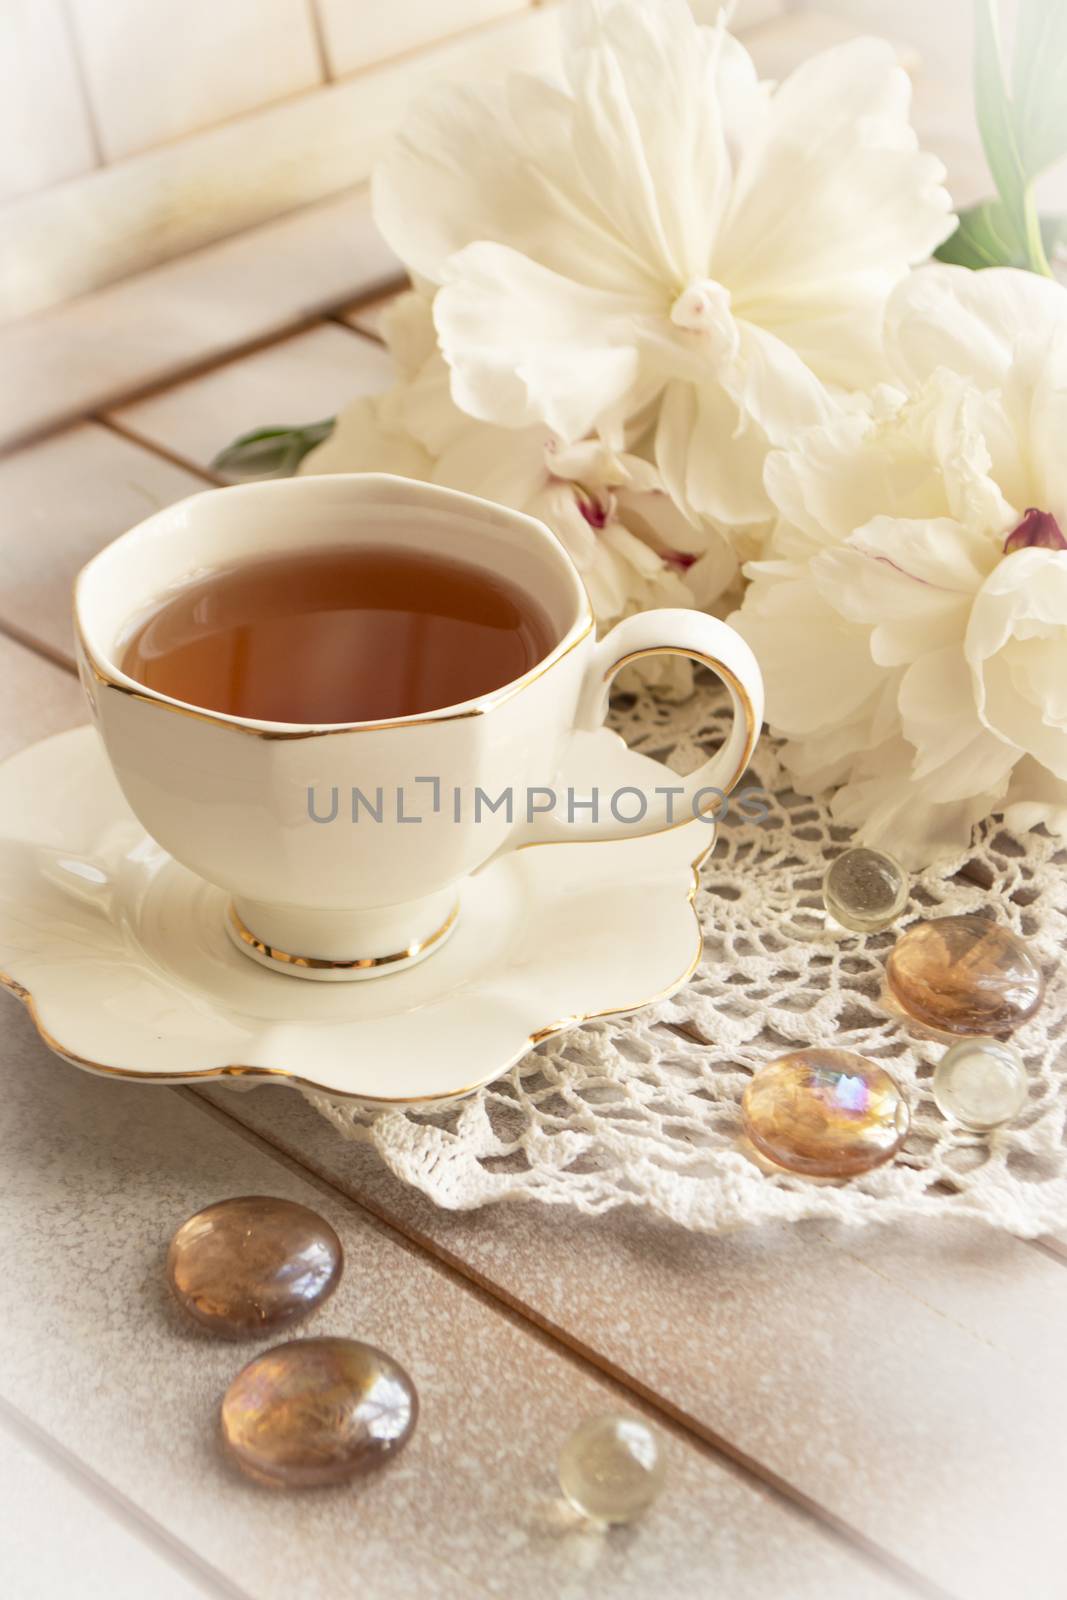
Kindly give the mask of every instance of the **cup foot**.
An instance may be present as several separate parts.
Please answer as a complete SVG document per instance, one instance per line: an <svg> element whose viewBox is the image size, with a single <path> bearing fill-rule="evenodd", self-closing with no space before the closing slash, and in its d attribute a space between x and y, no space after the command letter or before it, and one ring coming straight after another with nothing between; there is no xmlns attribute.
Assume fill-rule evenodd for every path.
<svg viewBox="0 0 1067 1600"><path fill-rule="evenodd" d="M382 954L334 958L298 954L281 948L259 937L245 922L232 902L228 905L225 925L228 936L239 951L262 965L285 975L320 981L348 981L379 977L414 966L442 947L456 927L460 907L457 899L444 920L425 936L414 940L401 949Z"/></svg>

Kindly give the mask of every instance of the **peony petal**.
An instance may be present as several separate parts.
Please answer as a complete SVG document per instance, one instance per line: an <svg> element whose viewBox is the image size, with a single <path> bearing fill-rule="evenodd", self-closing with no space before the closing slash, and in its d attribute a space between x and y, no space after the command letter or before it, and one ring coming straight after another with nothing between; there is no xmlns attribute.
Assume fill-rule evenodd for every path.
<svg viewBox="0 0 1067 1600"><path fill-rule="evenodd" d="M876 517L840 547L823 549L811 562L812 579L822 597L850 622L872 626L871 649L874 659L887 667L907 663L936 648L962 642L971 605L985 575L978 558L984 553L959 525L946 518L915 522L900 518Z"/></svg>
<svg viewBox="0 0 1067 1600"><path fill-rule="evenodd" d="M529 226L529 204L533 197L521 153L509 139L506 100L502 90L440 85L410 106L401 129L384 154L373 176L373 210L379 229L404 262L436 283L443 261L476 238L489 236L522 242Z"/></svg>
<svg viewBox="0 0 1067 1600"><path fill-rule="evenodd" d="M737 361L723 366L722 385L735 401L744 417L757 425L772 445L785 445L803 428L826 422L839 410L821 382L787 344L761 328L741 321L738 325L741 340Z"/></svg>
<svg viewBox="0 0 1067 1600"><path fill-rule="evenodd" d="M767 570L758 563L746 570L753 578L740 611L731 616L729 622L748 641L759 661L767 692L767 717L774 731L791 738L804 737L868 712L883 683L883 672L870 658L867 630L850 624L825 602L802 568Z"/></svg>
<svg viewBox="0 0 1067 1600"><path fill-rule="evenodd" d="M1054 327L1067 317L1067 290L1050 280L1022 270L990 268L979 272L934 262L903 281L891 297L886 312L886 346L894 369L909 386L919 386L940 366L954 371L984 390L999 387L1006 379L1016 344L1023 330L1048 340Z"/></svg>
<svg viewBox="0 0 1067 1600"><path fill-rule="evenodd" d="M965 644L979 716L988 729L1033 756L1058 778L1067 778L1067 607L1067 553L1034 548L1007 555L985 583L972 608Z"/></svg>
<svg viewBox="0 0 1067 1600"><path fill-rule="evenodd" d="M635 270L633 255L591 207L572 160L572 107L569 98L550 83L521 74L513 77L505 89L439 86L414 104L376 169L373 182L374 216L384 236L409 267L436 285L447 258L479 239L491 239L535 256L554 271L616 292L632 283Z"/></svg>
<svg viewBox="0 0 1067 1600"><path fill-rule="evenodd" d="M1067 528L1067 330L1067 290L1063 296L1064 320L1049 334L1036 334L1021 340L1005 384L1005 401L1016 436L1026 442L1026 482L1018 487L1016 505L1026 503L1052 513Z"/></svg>
<svg viewBox="0 0 1067 1600"><path fill-rule="evenodd" d="M707 550L680 575L691 597L691 602L702 609L718 611L732 591L739 599L740 593L738 560L732 547L724 537L710 532ZM727 608L733 611L736 598Z"/></svg>
<svg viewBox="0 0 1067 1600"><path fill-rule="evenodd" d="M381 397L366 397L358 400L341 412L329 437L306 456L298 468L299 474L326 474L368 472L382 472L415 479L429 479L432 464L430 456L412 436L383 424Z"/></svg>
<svg viewBox="0 0 1067 1600"><path fill-rule="evenodd" d="M1005 781L1018 757L1018 749L993 736L981 723L976 712L971 674L958 644L932 651L908 668L900 685L899 702L903 732L916 751L911 777L923 785L924 792L938 803L965 800L976 793L994 790Z"/></svg>
<svg viewBox="0 0 1067 1600"><path fill-rule="evenodd" d="M993 790L950 803L933 800L922 783L917 783L908 770L910 748L904 739L895 739L855 767L852 778L833 798L830 811L835 820L857 830L857 842L892 852L908 869L919 869L935 862L948 863L958 859L969 846L974 826L994 808L1004 790Z"/></svg>
<svg viewBox="0 0 1067 1600"><path fill-rule="evenodd" d="M699 388L675 381L664 392L656 435L656 461L666 487L680 506L688 507L726 530L755 525L762 528L770 519L771 507L761 482L767 442L759 427L744 424L735 404L721 386L710 382Z"/></svg>
<svg viewBox="0 0 1067 1600"><path fill-rule="evenodd" d="M1021 832L1043 824L1058 838L1067 838L1067 781L1055 777L1031 758L1025 756L1015 767L1004 805L1004 821L1010 829Z"/></svg>
<svg viewBox="0 0 1067 1600"><path fill-rule="evenodd" d="M412 290L399 295L388 304L382 317L381 328L383 338L403 377L413 378L431 357L437 353L437 342L433 319L432 296Z"/></svg>
<svg viewBox="0 0 1067 1600"><path fill-rule="evenodd" d="M738 303L762 328L789 346L825 383L847 389L869 389L890 376L878 312L885 298L887 286L882 268L853 273L847 281L820 281L807 286L788 286L752 305L744 293L738 295Z"/></svg>
<svg viewBox="0 0 1067 1600"><path fill-rule="evenodd" d="M533 500L549 483L546 455L547 431L542 425L517 430L501 429L458 414L464 423L437 461L432 474L435 482L522 510L527 509Z"/></svg>
<svg viewBox="0 0 1067 1600"><path fill-rule="evenodd" d="M573 488L566 484L549 481L521 508L548 525L559 539L584 578L589 573L597 559L598 535L580 511Z"/></svg>
<svg viewBox="0 0 1067 1600"><path fill-rule="evenodd" d="M574 98L572 157L589 197L660 282L683 284L706 275L715 235L727 201L732 174L725 140L718 84L721 31L699 28L685 0L657 0L654 5L577 0L564 12L564 64Z"/></svg>
<svg viewBox="0 0 1067 1600"><path fill-rule="evenodd" d="M787 557L811 554L823 546L841 543L888 505L905 517L936 516L946 511L941 475L904 435L887 449L886 432L863 414L847 413L800 433L787 449L775 451L768 456L764 478L768 494L784 521L774 538L774 552Z"/></svg>
<svg viewBox="0 0 1067 1600"><path fill-rule="evenodd" d="M885 296L910 265L923 259L952 230L951 201L940 183L944 172L937 160L919 153L908 120L910 88L890 46L874 39L858 39L828 50L801 64L774 92L762 130L746 146L713 262L713 273L732 291L738 316L762 323L759 307L765 302L788 306L794 294L802 299L817 285L838 290L842 304L877 320Z"/></svg>
<svg viewBox="0 0 1067 1600"><path fill-rule="evenodd" d="M445 284L435 299L435 321L443 353L452 371L452 392L458 405L474 416L511 428L543 421L566 442L576 440L623 413L632 414L650 399L661 379L642 370L639 352L642 319L649 308L640 298L595 290L565 279L505 246L482 242L468 247L444 265Z"/></svg>

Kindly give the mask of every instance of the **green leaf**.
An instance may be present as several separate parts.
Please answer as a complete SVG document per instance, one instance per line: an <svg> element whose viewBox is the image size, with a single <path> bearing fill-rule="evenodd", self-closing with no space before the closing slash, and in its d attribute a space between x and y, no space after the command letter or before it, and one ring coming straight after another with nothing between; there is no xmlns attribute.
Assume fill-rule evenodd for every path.
<svg viewBox="0 0 1067 1600"><path fill-rule="evenodd" d="M935 251L936 259L976 270L992 267L1017 266L1023 263L1025 251L1016 228L1001 202L991 199L960 213L958 229Z"/></svg>
<svg viewBox="0 0 1067 1600"><path fill-rule="evenodd" d="M1012 108L1005 85L1001 57L997 0L975 0L975 100L980 134L988 163L1000 197L1010 215L1021 215L1026 178L1018 153Z"/></svg>
<svg viewBox="0 0 1067 1600"><path fill-rule="evenodd" d="M958 229L934 252L938 260L976 270L992 267L1025 267L1029 266L1025 245L1000 201L988 200L960 213ZM1050 257L1060 244L1067 245L1067 215L1041 217L1040 228L1044 252Z"/></svg>
<svg viewBox="0 0 1067 1600"><path fill-rule="evenodd" d="M212 463L213 468L226 476L239 479L248 479L291 475L306 455L332 433L336 421L331 418L305 425L264 427L240 436L218 454Z"/></svg>
<svg viewBox="0 0 1067 1600"><path fill-rule="evenodd" d="M1017 147L1022 168L1028 179L1033 179L1067 154L1067 7L1062 0L1021 0L1013 50L1012 95Z"/></svg>
<svg viewBox="0 0 1067 1600"><path fill-rule="evenodd" d="M1035 272L1050 275L1043 248L1032 187L1018 151L1014 110L1005 85L1000 48L997 0L975 0L975 98L980 133L987 158L1005 214L1022 243L1024 252L1023 264Z"/></svg>

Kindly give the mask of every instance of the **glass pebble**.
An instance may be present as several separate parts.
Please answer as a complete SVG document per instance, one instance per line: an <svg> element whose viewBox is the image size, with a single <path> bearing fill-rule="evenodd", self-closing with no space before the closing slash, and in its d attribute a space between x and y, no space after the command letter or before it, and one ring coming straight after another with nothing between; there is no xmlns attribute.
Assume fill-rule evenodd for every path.
<svg viewBox="0 0 1067 1600"><path fill-rule="evenodd" d="M910 892L908 875L902 865L888 854L864 847L855 847L846 850L830 864L823 879L823 897L826 908L836 921L849 930L864 933L876 932L890 925L897 919L908 903Z"/></svg>
<svg viewBox="0 0 1067 1600"><path fill-rule="evenodd" d="M1042 974L1023 939L990 919L972 913L918 923L901 935L889 956L886 971L890 992L904 1011L920 1023L937 1030L969 1036L1006 1035L1032 1016L1040 1004L1044 986Z"/></svg>
<svg viewBox="0 0 1067 1600"><path fill-rule="evenodd" d="M272 1485L303 1487L335 1483L378 1466L407 1443L417 1422L418 1400L414 1384L402 1367L383 1351L354 1339L326 1337L301 1339L276 1347L255 1358L234 1378L221 1403L221 1425L224 1444L243 1470L258 1481Z"/></svg>
<svg viewBox="0 0 1067 1600"><path fill-rule="evenodd" d="M666 1465L656 1433L642 1419L620 1413L609 1413L591 1418L579 1426L567 1439L560 1454L558 1471L560 1486L567 1500L580 1514L600 1522L619 1524L635 1520L653 1503L664 1485Z"/></svg>
<svg viewBox="0 0 1067 1600"><path fill-rule="evenodd" d="M1022 1057L1014 1045L991 1038L968 1038L951 1047L937 1064L932 1081L933 1098L944 1116L971 1130L985 1132L1012 1121L1022 1109L1028 1095L1028 1080Z"/></svg>
<svg viewBox="0 0 1067 1600"><path fill-rule="evenodd" d="M336 1289L343 1269L343 1250L336 1232L319 1214L295 1202L267 1196L242 1196L215 1203L189 1218L175 1233L167 1254L167 1278L181 1306L202 1325L225 1337L239 1339L253 1338L283 1327L316 1308Z"/></svg>
<svg viewBox="0 0 1067 1600"><path fill-rule="evenodd" d="M833 1048L805 1048L775 1060L757 1072L746 1087L742 1099L742 1123L751 1142L762 1155L789 1171L825 1178L850 1177L869 1170L891 1159L904 1143L910 1124L909 1106L895 1080L883 1068L857 1054Z"/></svg>

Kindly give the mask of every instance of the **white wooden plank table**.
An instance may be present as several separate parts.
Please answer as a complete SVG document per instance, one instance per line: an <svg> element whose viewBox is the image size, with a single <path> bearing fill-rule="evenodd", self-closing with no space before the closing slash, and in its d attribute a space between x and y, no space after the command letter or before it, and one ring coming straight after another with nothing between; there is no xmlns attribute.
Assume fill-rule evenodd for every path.
<svg viewBox="0 0 1067 1600"><path fill-rule="evenodd" d="M595 1219L530 1205L451 1216L396 1182L367 1148L346 1143L291 1090L154 1089L91 1079L49 1056L13 996L0 1002L0 1440L0 1562L6 1595L286 1597L635 1596L879 1600L891 1596L1059 1600L1067 1590L1067 1530L1060 1512L1067 1413L1061 1354L1067 1335L1067 1244L1028 1244L965 1224L839 1232L816 1224L702 1239L628 1211ZM344 200L283 223L289 271L256 266L252 234L95 297L113 348L73 306L42 330L0 333L26 359L50 351L7 421L11 437L47 430L0 460L0 755L81 720L80 692L70 672L69 581L94 550L152 509L212 483L211 456L236 433L258 422L312 420L388 382L388 360L376 340L389 262L371 236L346 264L327 239L357 203ZM306 1331L347 1331L382 1342L410 1367L420 1386L424 1414L412 1448L376 1480L308 1496L270 1494L236 1478L219 1457L213 1427L219 1393L249 1351L216 1343L186 1326L162 1290L161 1254L168 1234L186 1214L224 1195L258 1190L306 1199L339 1227L350 1261L342 1290ZM553 1486L553 1456L573 1421L618 1404L645 1413L665 1432L671 1485L661 1504L634 1530L593 1538L565 1517ZM255 292L239 314L240 275L248 266ZM76 1554L48 1538L60 1518ZM164 323L178 304L179 337Z"/></svg>

